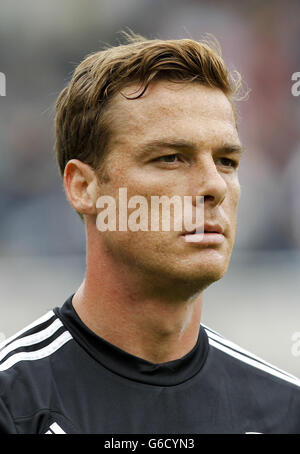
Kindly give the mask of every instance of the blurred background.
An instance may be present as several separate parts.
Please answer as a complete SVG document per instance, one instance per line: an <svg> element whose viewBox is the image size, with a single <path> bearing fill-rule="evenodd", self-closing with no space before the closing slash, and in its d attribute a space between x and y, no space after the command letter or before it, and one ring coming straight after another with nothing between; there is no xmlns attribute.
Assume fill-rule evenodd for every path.
<svg viewBox="0 0 300 454"><path fill-rule="evenodd" d="M53 150L54 141L53 116L56 97L69 80L75 67L88 53L99 50L106 44L116 44L120 39L119 31L127 27L149 38L199 38L210 32L220 41L224 58L231 69L240 71L251 91L249 99L238 104L240 114L239 129L246 151L240 170L242 192L236 245L229 271L225 277L205 292L204 323L240 345L290 373L300 376L300 354L292 354L292 336L300 330L300 180L300 98L292 95L292 74L300 70L300 0L233 0L221 1L213 0L45 0L0 0L0 71L6 75L6 97L0 97L0 333L0 337L8 337L53 307L62 305L66 298L78 288L84 275L85 259L85 238L83 225L66 201Z"/></svg>

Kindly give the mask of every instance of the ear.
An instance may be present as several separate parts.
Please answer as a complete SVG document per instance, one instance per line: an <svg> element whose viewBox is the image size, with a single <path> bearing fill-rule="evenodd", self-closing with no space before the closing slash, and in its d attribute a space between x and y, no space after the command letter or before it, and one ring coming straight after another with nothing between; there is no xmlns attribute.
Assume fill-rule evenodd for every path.
<svg viewBox="0 0 300 454"><path fill-rule="evenodd" d="M96 215L96 203L98 191L98 184L95 172L90 165L86 164L81 161L76 159L71 159L67 164L64 171L64 185L67 198L72 207L79 213L83 215Z"/></svg>

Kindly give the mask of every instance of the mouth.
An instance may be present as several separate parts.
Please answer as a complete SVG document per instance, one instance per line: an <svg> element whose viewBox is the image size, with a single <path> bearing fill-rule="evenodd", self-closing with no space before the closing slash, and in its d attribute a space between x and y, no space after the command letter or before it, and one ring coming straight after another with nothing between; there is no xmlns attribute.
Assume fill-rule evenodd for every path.
<svg viewBox="0 0 300 454"><path fill-rule="evenodd" d="M191 231L187 231L182 234L183 239L187 242L193 243L210 244L221 244L225 238L224 233L224 229L221 225L217 224L211 225L213 224L205 224L203 228L203 226L196 228Z"/></svg>
<svg viewBox="0 0 300 454"><path fill-rule="evenodd" d="M224 234L224 230L222 226L219 224L204 224L204 226L202 225L197 228L192 229L194 230L184 232L183 235L189 234L187 235L189 235L201 233L207 234L214 233L220 234Z"/></svg>

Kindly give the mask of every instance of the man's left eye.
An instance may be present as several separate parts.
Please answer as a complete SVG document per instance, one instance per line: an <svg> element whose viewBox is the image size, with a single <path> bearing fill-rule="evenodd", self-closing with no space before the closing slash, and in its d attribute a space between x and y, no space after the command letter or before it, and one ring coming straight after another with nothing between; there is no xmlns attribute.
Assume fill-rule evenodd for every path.
<svg viewBox="0 0 300 454"><path fill-rule="evenodd" d="M237 166L237 162L231 159L227 158L221 158L218 160L222 163L221 164L227 167L231 167L236 168Z"/></svg>

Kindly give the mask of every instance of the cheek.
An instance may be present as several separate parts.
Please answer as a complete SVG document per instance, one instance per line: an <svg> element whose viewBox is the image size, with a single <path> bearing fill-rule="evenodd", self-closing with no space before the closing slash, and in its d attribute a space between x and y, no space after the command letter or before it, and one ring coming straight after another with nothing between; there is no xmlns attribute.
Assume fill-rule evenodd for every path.
<svg viewBox="0 0 300 454"><path fill-rule="evenodd" d="M159 232L134 232L129 231L125 232L106 232L102 237L102 241L107 252L111 256L117 261L133 268L135 267L144 268L142 267L157 269L163 264L169 261L170 247L168 239Z"/></svg>
<svg viewBox="0 0 300 454"><path fill-rule="evenodd" d="M224 213L228 221L230 226L229 231L232 232L228 235L233 239L235 235L237 221L238 207L240 196L240 186L237 180L235 183L230 185L228 191L227 196L223 204Z"/></svg>
<svg viewBox="0 0 300 454"><path fill-rule="evenodd" d="M240 199L240 195L241 191L240 184L238 178L236 178L236 179L233 183L230 188L230 196L232 208L236 210Z"/></svg>

